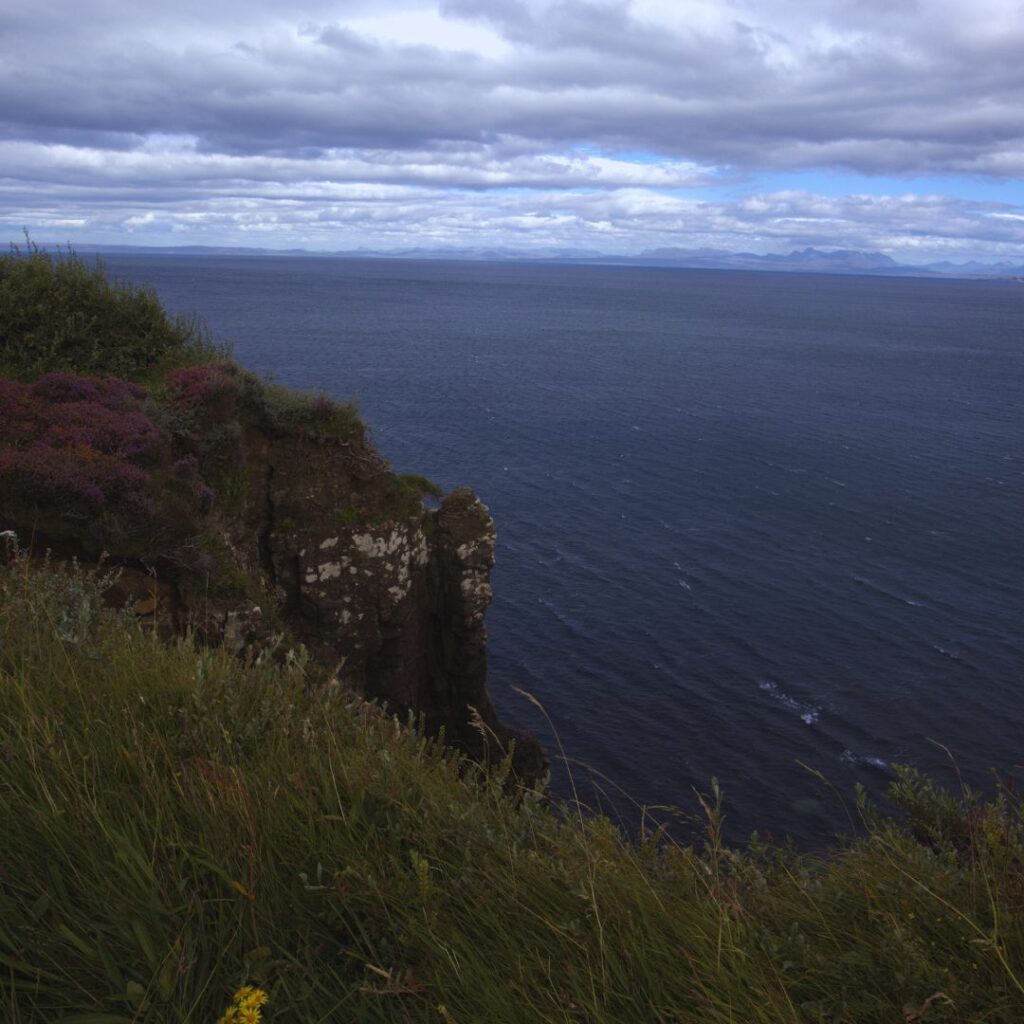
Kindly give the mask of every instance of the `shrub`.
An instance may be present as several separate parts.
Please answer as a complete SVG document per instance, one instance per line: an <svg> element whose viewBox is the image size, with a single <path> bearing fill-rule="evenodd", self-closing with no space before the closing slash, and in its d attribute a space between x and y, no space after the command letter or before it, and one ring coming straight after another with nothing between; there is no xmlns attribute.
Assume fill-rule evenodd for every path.
<svg viewBox="0 0 1024 1024"><path fill-rule="evenodd" d="M265 425L272 430L283 433L298 433L315 438L345 440L362 439L365 435L365 428L354 402L339 403L322 394L313 394L284 387L271 381L260 380L252 375L246 375L250 402L261 414Z"/></svg>
<svg viewBox="0 0 1024 1024"><path fill-rule="evenodd" d="M17 522L40 512L43 516L83 521L102 515L119 520L124 529L148 524L156 512L153 481L142 465L159 463L168 453L168 438L139 410L143 390L120 381L51 372L30 385L0 380L0 510Z"/></svg>
<svg viewBox="0 0 1024 1024"><path fill-rule="evenodd" d="M157 392L160 404L160 414L178 449L197 457L201 471L207 474L220 474L226 466L234 466L241 458L241 424L239 418L239 370L231 363L217 363L177 369L167 374Z"/></svg>
<svg viewBox="0 0 1024 1024"><path fill-rule="evenodd" d="M174 411L192 416L200 427L223 424L236 416L238 395L237 368L227 362L176 369L167 374L163 381L167 403Z"/></svg>
<svg viewBox="0 0 1024 1024"><path fill-rule="evenodd" d="M26 379L51 370L90 374L111 374L135 380L152 379L171 366L199 363L223 357L223 350L214 344L202 323L194 317L167 315L152 289L106 278L101 262L90 264L70 250L51 254L31 244L23 251L14 246L8 255L0 256L0 374Z"/></svg>
<svg viewBox="0 0 1024 1024"><path fill-rule="evenodd" d="M30 384L0 379L0 522L40 529L52 539L76 538L88 548L127 544L136 552L158 531L164 536L174 536L210 507L211 493L201 477L195 458L172 459L171 438L143 412L147 392L138 385L115 379L83 376L54 371Z"/></svg>
<svg viewBox="0 0 1024 1024"><path fill-rule="evenodd" d="M146 525L156 511L149 475L139 468L89 448L73 446L53 447L44 443L35 443L20 451L0 451L0 487L6 492L0 510L17 506L26 511L33 509L70 520L87 520L102 514L118 517L127 526Z"/></svg>

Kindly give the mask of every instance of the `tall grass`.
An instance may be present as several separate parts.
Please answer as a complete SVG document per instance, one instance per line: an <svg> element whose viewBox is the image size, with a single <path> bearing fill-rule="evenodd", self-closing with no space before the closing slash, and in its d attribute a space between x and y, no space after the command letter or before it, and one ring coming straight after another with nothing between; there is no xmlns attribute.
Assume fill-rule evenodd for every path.
<svg viewBox="0 0 1024 1024"><path fill-rule="evenodd" d="M102 608L103 581L94 573L41 566L16 555L0 574L0 1019L15 1023L216 1022L242 984L268 992L263 1021L518 1024L528 1022L770 1024L785 1022L1018 1022L1024 1019L1024 842L1020 805L1006 793L986 804L972 794L944 795L907 771L893 794L905 811L891 819L860 801L864 835L821 857L760 845L739 853L722 845L713 797L706 830L691 846L625 839L606 819L548 809L534 792L511 801L502 771L486 776L412 729L345 695L309 692L299 652L283 666L241 663L183 640L165 644L127 618Z"/></svg>

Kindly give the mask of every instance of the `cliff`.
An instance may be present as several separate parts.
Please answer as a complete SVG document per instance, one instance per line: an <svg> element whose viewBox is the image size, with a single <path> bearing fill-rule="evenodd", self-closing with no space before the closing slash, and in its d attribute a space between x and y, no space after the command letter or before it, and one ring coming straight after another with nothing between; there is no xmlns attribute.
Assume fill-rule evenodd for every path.
<svg viewBox="0 0 1024 1024"><path fill-rule="evenodd" d="M516 773L533 780L544 772L544 756L532 738L515 734L498 720L486 689L486 610L491 597L489 574L494 560L495 526L487 509L469 488L458 488L430 509L421 498L438 490L424 478L396 476L370 443L353 408L269 385L227 361L172 370L146 387L115 378L51 372L29 381L0 380L0 530L12 529L37 552L51 548L58 557L105 561L120 571L107 597L168 635L191 631L207 644L224 645L246 660L304 650L311 656L309 676L313 684L340 686L424 718L425 727L478 760L501 758L512 746Z"/></svg>
<svg viewBox="0 0 1024 1024"><path fill-rule="evenodd" d="M168 636L190 632L207 645L223 645L247 660L312 656L306 673L311 685L346 686L397 711L422 716L428 729L480 760L501 759L513 748L516 773L531 780L544 773L544 754L527 735L515 735L498 721L486 689L486 614L496 531L487 509L468 488L459 488L430 510L421 499L443 495L423 477L396 476L370 443L355 407L279 387L237 367L194 316L169 316L152 290L106 277L101 264L89 264L70 251L52 255L30 244L0 257L0 531L13 530L34 552L93 562L102 559L120 571L107 596Z"/></svg>

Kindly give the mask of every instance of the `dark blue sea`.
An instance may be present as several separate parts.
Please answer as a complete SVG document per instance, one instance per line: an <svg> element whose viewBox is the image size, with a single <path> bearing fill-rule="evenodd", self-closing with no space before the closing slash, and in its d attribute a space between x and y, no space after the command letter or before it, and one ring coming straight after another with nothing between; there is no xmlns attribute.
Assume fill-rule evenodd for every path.
<svg viewBox="0 0 1024 1024"><path fill-rule="evenodd" d="M789 833L811 845L848 825L843 804L858 781L880 794L894 762L919 766L946 781L990 785L990 769L1009 774L1024 758L1024 285L1004 282L844 277L621 267L296 258L131 256L106 259L109 271L152 284L170 309L199 311L244 365L288 384L357 400L378 446L399 471L423 473L448 488L468 482L491 508L500 534L490 619L490 690L505 720L535 732L556 756L559 747L542 715L512 689L527 689L546 707L567 757L598 772L615 811L628 814L629 801L696 809L695 792L721 782L729 835ZM582 797L601 799L576 766Z"/></svg>

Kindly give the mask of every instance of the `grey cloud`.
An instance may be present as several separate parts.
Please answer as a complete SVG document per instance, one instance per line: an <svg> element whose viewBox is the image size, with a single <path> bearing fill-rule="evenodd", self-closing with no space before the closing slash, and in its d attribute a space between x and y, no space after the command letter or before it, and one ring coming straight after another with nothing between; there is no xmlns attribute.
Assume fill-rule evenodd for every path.
<svg viewBox="0 0 1024 1024"><path fill-rule="evenodd" d="M156 7L118 0L46 0L11 12L0 38L0 222L15 226L77 225L84 232L230 240L276 238L283 243L333 247L339 234L393 241L408 234L455 243L469 237L579 244L625 252L643 245L700 244L770 248L807 244L943 253L1024 246L1019 209L931 197L825 197L779 190L745 199L702 201L675 193L769 171L843 167L867 175L967 174L1002 179L1024 179L1024 14L1012 0L925 0L901 4L825 0L811 8L796 0L726 0L695 6L688 21L669 0L601 0L441 0L448 22L389 41L383 16L433 11L435 0L304 0L287 10L276 0L192 0ZM477 53L455 27L493 32L493 45Z"/></svg>
<svg viewBox="0 0 1024 1024"><path fill-rule="evenodd" d="M508 56L486 58L437 44L397 45L368 38L343 22L315 24L325 8L302 8L291 30L269 17L273 7L234 8L269 20L239 20L233 44L212 43L188 20L162 44L113 1L104 10L125 12L127 27L117 34L90 32L83 17L61 37L46 19L34 35L25 14L12 38L22 46L0 66L0 119L7 137L37 138L40 131L69 140L85 133L177 134L196 138L204 151L288 153L345 146L410 148L454 142L493 142L502 137L653 151L699 162L756 169L840 165L868 172L906 173L1005 166L1004 154L1019 148L1024 132L1024 23L986 34L978 16L949 23L921 12L891 16L833 3L818 24L781 3L776 26L772 4L722 9L735 15L713 28L665 28L639 18L629 4L570 0L542 5L498 0L448 0L445 12L494 26L514 48Z"/></svg>
<svg viewBox="0 0 1024 1024"><path fill-rule="evenodd" d="M656 188L683 188L711 180L700 168L685 164L644 166L626 161L583 155L570 156L494 151L485 146L397 152L389 151L334 150L310 160L295 156L237 155L198 152L184 145L158 145L117 153L108 150L44 146L18 142L0 143L0 160L8 180L35 183L45 178L52 186L92 188L101 184L123 195L152 188L225 188L238 191L270 185L299 195L305 190L342 183L423 184L439 187L486 188L524 187L552 189L563 188L642 186Z"/></svg>

